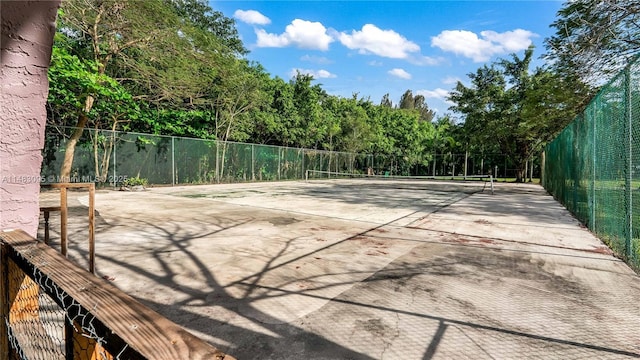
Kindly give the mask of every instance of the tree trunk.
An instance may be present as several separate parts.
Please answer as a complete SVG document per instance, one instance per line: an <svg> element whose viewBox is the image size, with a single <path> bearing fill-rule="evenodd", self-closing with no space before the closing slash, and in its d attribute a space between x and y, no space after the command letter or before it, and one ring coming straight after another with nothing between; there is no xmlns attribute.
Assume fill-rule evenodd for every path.
<svg viewBox="0 0 640 360"><path fill-rule="evenodd" d="M432 174L435 178L436 174L436 168L437 158L437 154L434 154L434 158L433 162L434 160L432 167Z"/></svg>
<svg viewBox="0 0 640 360"><path fill-rule="evenodd" d="M114 125L112 128L112 132L110 138L105 140L105 144L103 148L102 160L100 162L100 167L98 173L98 166L96 165L96 176L96 180L100 182L106 182L108 178L108 174L110 162L110 158L115 142L115 130L116 126ZM97 165L99 160L97 152L97 144L96 142L95 160Z"/></svg>
<svg viewBox="0 0 640 360"><path fill-rule="evenodd" d="M79 140L88 121L88 113L92 108L94 101L94 96L87 96L85 102L85 106L82 112L80 113L76 127L71 137L65 146L65 154L63 163L60 172L60 182L69 182L74 156L75 148Z"/></svg>
<svg viewBox="0 0 640 360"><path fill-rule="evenodd" d="M84 127L88 121L88 116L84 113L80 115L77 126L74 131L71 137L68 141L65 146L65 154L63 162L60 173L60 182L70 182L70 177L72 165L74 157L75 148L80 137L81 137Z"/></svg>

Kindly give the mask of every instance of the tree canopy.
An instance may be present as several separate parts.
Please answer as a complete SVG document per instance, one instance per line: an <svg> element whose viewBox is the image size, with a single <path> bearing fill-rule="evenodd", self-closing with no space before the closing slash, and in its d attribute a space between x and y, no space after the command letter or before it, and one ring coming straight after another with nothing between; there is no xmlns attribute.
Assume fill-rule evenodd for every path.
<svg viewBox="0 0 640 360"><path fill-rule="evenodd" d="M574 117L590 96L590 88L581 81L599 58L617 54L619 64L632 54L637 45L635 18L639 0L631 1L629 7L619 8L611 1L573 1L566 3L554 25L557 35L547 40L554 66L532 69L533 48L528 49L521 58L515 55L483 66L469 75L470 85L457 84L448 97L455 104L450 108L459 118L446 114L437 118L423 95L409 88L396 100L386 93L378 104L356 94L348 98L331 95L309 74L298 73L290 79L272 77L260 64L246 61L247 51L238 35L234 21L215 10L204 0L171 1L167 0L130 1L126 0L66 0L61 7L50 70L49 123L77 129L66 142L65 159L60 175L69 176L75 147L85 127L131 131L338 151L362 152L400 158L406 174L411 168L426 167L436 154L463 152L507 154L522 169L522 165ZM578 63L581 71L569 71ZM612 33L602 32L610 24ZM598 71L609 71L603 63ZM600 46L591 46L598 39Z"/></svg>
<svg viewBox="0 0 640 360"><path fill-rule="evenodd" d="M449 99L456 104L450 109L464 116L463 134L468 144L482 149L493 148L504 154L508 154L517 166L517 181L523 181L525 164L548 141L573 119L582 107L583 98L575 84L567 84L562 77L546 69L540 68L530 71L530 65L534 50L531 46L521 59L514 53L509 60L505 59L499 60L490 65L485 65L469 76L472 85L468 87L458 82L455 90L450 93Z"/></svg>
<svg viewBox="0 0 640 360"><path fill-rule="evenodd" d="M574 73L584 81L596 85L601 85L626 65L631 57L637 54L640 49L640 0L572 0L564 3L551 27L555 29L555 34L545 41L548 52L545 57L553 62L558 71L570 74Z"/></svg>

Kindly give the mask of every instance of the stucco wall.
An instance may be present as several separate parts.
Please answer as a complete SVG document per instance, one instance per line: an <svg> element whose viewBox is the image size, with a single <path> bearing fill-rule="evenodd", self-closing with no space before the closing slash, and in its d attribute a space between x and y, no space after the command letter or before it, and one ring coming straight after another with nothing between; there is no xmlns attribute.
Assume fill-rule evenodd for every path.
<svg viewBox="0 0 640 360"><path fill-rule="evenodd" d="M0 53L0 230L20 228L35 236L38 224L39 210L38 198L40 169L42 160L41 151L43 146L46 117L45 104L48 92L47 70L49 64L56 17L59 1L9 1L1 0L0 4L1 24Z"/></svg>

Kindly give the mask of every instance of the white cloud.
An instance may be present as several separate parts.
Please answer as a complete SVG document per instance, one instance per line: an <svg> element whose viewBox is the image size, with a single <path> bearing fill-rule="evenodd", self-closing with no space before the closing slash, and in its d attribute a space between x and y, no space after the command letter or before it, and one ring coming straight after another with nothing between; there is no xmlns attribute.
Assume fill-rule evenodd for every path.
<svg viewBox="0 0 640 360"><path fill-rule="evenodd" d="M393 70L388 71L388 74L403 79L410 79L412 78L411 74L410 74L403 69L397 68L391 69Z"/></svg>
<svg viewBox="0 0 640 360"><path fill-rule="evenodd" d="M409 57L410 53L419 52L420 48L418 45L408 40L403 36L392 30L383 30L372 24L367 24L362 27L361 31L352 30L350 35L344 32L338 34L339 41L345 46L350 49L356 49L362 54L373 54L384 57L399 59L405 59Z"/></svg>
<svg viewBox="0 0 640 360"><path fill-rule="evenodd" d="M425 99L437 99L445 102L446 104L453 105L454 103L448 100L447 99L449 95L450 91L441 88L437 88L433 90L420 90L416 91L416 93L425 97Z"/></svg>
<svg viewBox="0 0 640 360"><path fill-rule="evenodd" d="M457 84L458 81L462 81L459 77L449 76L442 80L442 83L448 85L452 85Z"/></svg>
<svg viewBox="0 0 640 360"><path fill-rule="evenodd" d="M432 66L439 65L445 62L446 62L446 58L440 57L436 58L428 56L419 55L415 56L412 56L407 60L413 64L417 65L421 65Z"/></svg>
<svg viewBox="0 0 640 360"><path fill-rule="evenodd" d="M513 52L526 49L532 42L531 38L539 36L538 35L529 31L521 29L517 29L512 31L508 31L503 33L497 33L494 31L483 31L479 34L491 42L499 44L503 48L505 52Z"/></svg>
<svg viewBox="0 0 640 360"><path fill-rule="evenodd" d="M301 61L306 61L319 64L331 64L334 62L328 58L310 55L309 56L308 54L301 57L300 58Z"/></svg>
<svg viewBox="0 0 640 360"><path fill-rule="evenodd" d="M487 61L493 56L526 49L532 42L531 38L539 36L536 34L526 30L518 29L501 33L493 31L484 31L480 32L480 37L476 34L472 32L464 30L446 30L431 39L431 47L437 47L447 52L452 52L458 55L473 59L474 62L482 62Z"/></svg>
<svg viewBox="0 0 640 360"><path fill-rule="evenodd" d="M294 68L289 73L290 77L292 77L292 78L296 76L298 72L302 74L307 74L313 76L314 79L329 78L335 78L338 76L328 71L323 69L317 70L304 69Z"/></svg>
<svg viewBox="0 0 640 360"><path fill-rule="evenodd" d="M367 64L371 66L381 66L384 64L380 61L372 60L373 61L369 61Z"/></svg>
<svg viewBox="0 0 640 360"><path fill-rule="evenodd" d="M449 91L441 88L437 88L434 90L419 90L415 93L422 95L426 98L429 98L444 99L449 96Z"/></svg>
<svg viewBox="0 0 640 360"><path fill-rule="evenodd" d="M259 25L266 25L271 23L270 19L259 12L254 10L235 10L233 17L245 23Z"/></svg>
<svg viewBox="0 0 640 360"><path fill-rule="evenodd" d="M257 36L257 47L280 47L295 46L299 48L321 50L328 50L330 42L335 41L327 34L327 30L320 22L312 22L299 19L295 19L285 28L285 32L279 35L278 34L268 33L262 29L256 29L255 32Z"/></svg>

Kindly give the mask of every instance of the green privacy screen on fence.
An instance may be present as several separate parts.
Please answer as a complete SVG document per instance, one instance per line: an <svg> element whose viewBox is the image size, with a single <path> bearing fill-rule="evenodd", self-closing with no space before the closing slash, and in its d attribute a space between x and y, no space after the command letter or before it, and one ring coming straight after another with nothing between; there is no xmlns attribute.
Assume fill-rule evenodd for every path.
<svg viewBox="0 0 640 360"><path fill-rule="evenodd" d="M386 160L369 155L272 146L134 133L86 129L75 151L70 181L106 183L115 185L130 177L142 177L152 184L195 184L304 179L305 170L344 171L352 172L370 167L378 171L392 166ZM65 143L74 129L48 126L46 131L43 167L41 175L46 182L58 182L57 176L63 160Z"/></svg>
<svg viewBox="0 0 640 360"><path fill-rule="evenodd" d="M376 174L446 176L481 175L491 174L495 177L507 178L515 177L515 164L509 157L502 154L441 154L425 153L422 158L409 165L402 156L351 153L221 141L103 130L85 129L75 150L71 176L71 182L95 182L99 184L118 185L128 178L139 177L147 179L150 184L195 184L230 183L256 181L304 180L306 170L357 173L369 173L369 168ZM67 127L47 126L41 176L46 183L59 182L58 175L63 161L65 144L75 129ZM539 162L535 158L529 167L531 177L539 174Z"/></svg>
<svg viewBox="0 0 640 360"><path fill-rule="evenodd" d="M617 255L625 259L636 268L640 268L640 101L640 61L635 61L603 88L580 115L545 148L545 156L543 185L555 198L561 202L582 222L613 249Z"/></svg>

